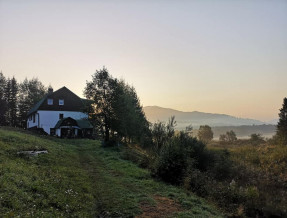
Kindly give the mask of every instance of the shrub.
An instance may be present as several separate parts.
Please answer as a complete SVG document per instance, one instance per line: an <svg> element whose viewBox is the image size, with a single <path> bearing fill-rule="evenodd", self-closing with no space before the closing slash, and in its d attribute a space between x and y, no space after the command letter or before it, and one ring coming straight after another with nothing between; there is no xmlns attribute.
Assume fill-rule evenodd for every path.
<svg viewBox="0 0 287 218"><path fill-rule="evenodd" d="M161 152L160 155L156 161L155 166L153 170L154 175L169 183L174 184L180 184L182 180L184 172L185 172L187 165L184 152L180 149L180 147L177 143L173 142L171 142L171 143L164 147Z"/></svg>
<svg viewBox="0 0 287 218"><path fill-rule="evenodd" d="M225 180L230 179L232 171L232 162L230 159L230 154L228 150L227 149L223 149L225 150L215 151L211 152L213 158L213 162L211 167L209 170L211 174L215 179L220 180Z"/></svg>
<svg viewBox="0 0 287 218"><path fill-rule="evenodd" d="M163 147L157 159L153 170L153 174L158 177L167 182L174 184L181 184L185 175L190 169L207 170L210 164L211 157L210 153L206 148L204 144L196 139L189 136L185 132L181 132L178 135L173 137L166 146Z"/></svg>

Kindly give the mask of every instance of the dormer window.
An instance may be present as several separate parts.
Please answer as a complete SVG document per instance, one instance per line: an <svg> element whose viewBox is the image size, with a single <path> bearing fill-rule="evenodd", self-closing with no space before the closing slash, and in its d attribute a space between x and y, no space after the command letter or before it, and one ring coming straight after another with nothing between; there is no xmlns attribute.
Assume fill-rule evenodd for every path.
<svg viewBox="0 0 287 218"><path fill-rule="evenodd" d="M64 105L64 99L59 99L59 105Z"/></svg>
<svg viewBox="0 0 287 218"><path fill-rule="evenodd" d="M47 99L47 104L49 105L53 105L53 99Z"/></svg>

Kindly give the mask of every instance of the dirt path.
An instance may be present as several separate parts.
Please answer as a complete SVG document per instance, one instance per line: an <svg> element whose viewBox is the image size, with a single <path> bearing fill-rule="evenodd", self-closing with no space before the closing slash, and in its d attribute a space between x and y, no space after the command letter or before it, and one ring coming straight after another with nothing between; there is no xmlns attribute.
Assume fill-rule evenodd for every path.
<svg viewBox="0 0 287 218"><path fill-rule="evenodd" d="M153 200L154 199L156 203L154 206L148 203L142 202L140 206L143 212L141 215L135 217L138 218L147 218L151 217L156 218L163 217L167 217L172 214L176 212L182 211L182 209L180 205L173 200L165 197L159 196L154 196Z"/></svg>

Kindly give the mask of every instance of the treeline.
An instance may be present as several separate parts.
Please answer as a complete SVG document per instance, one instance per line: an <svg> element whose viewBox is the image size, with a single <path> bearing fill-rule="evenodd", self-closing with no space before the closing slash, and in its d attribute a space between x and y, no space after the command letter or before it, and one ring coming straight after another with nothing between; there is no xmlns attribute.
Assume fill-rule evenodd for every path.
<svg viewBox="0 0 287 218"><path fill-rule="evenodd" d="M25 128L26 126L27 114L30 109L47 93L48 87L46 87L36 78L28 80L26 77L23 82L18 83L15 77L10 78L6 78L2 72L0 72L0 126L7 126L20 127Z"/></svg>

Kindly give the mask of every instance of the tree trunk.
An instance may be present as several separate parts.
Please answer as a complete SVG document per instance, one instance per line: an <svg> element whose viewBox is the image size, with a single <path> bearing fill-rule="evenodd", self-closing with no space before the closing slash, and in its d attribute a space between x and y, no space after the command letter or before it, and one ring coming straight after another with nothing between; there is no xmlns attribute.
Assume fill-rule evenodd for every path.
<svg viewBox="0 0 287 218"><path fill-rule="evenodd" d="M107 117L105 114L105 142L108 142L109 140L109 128L107 122Z"/></svg>

